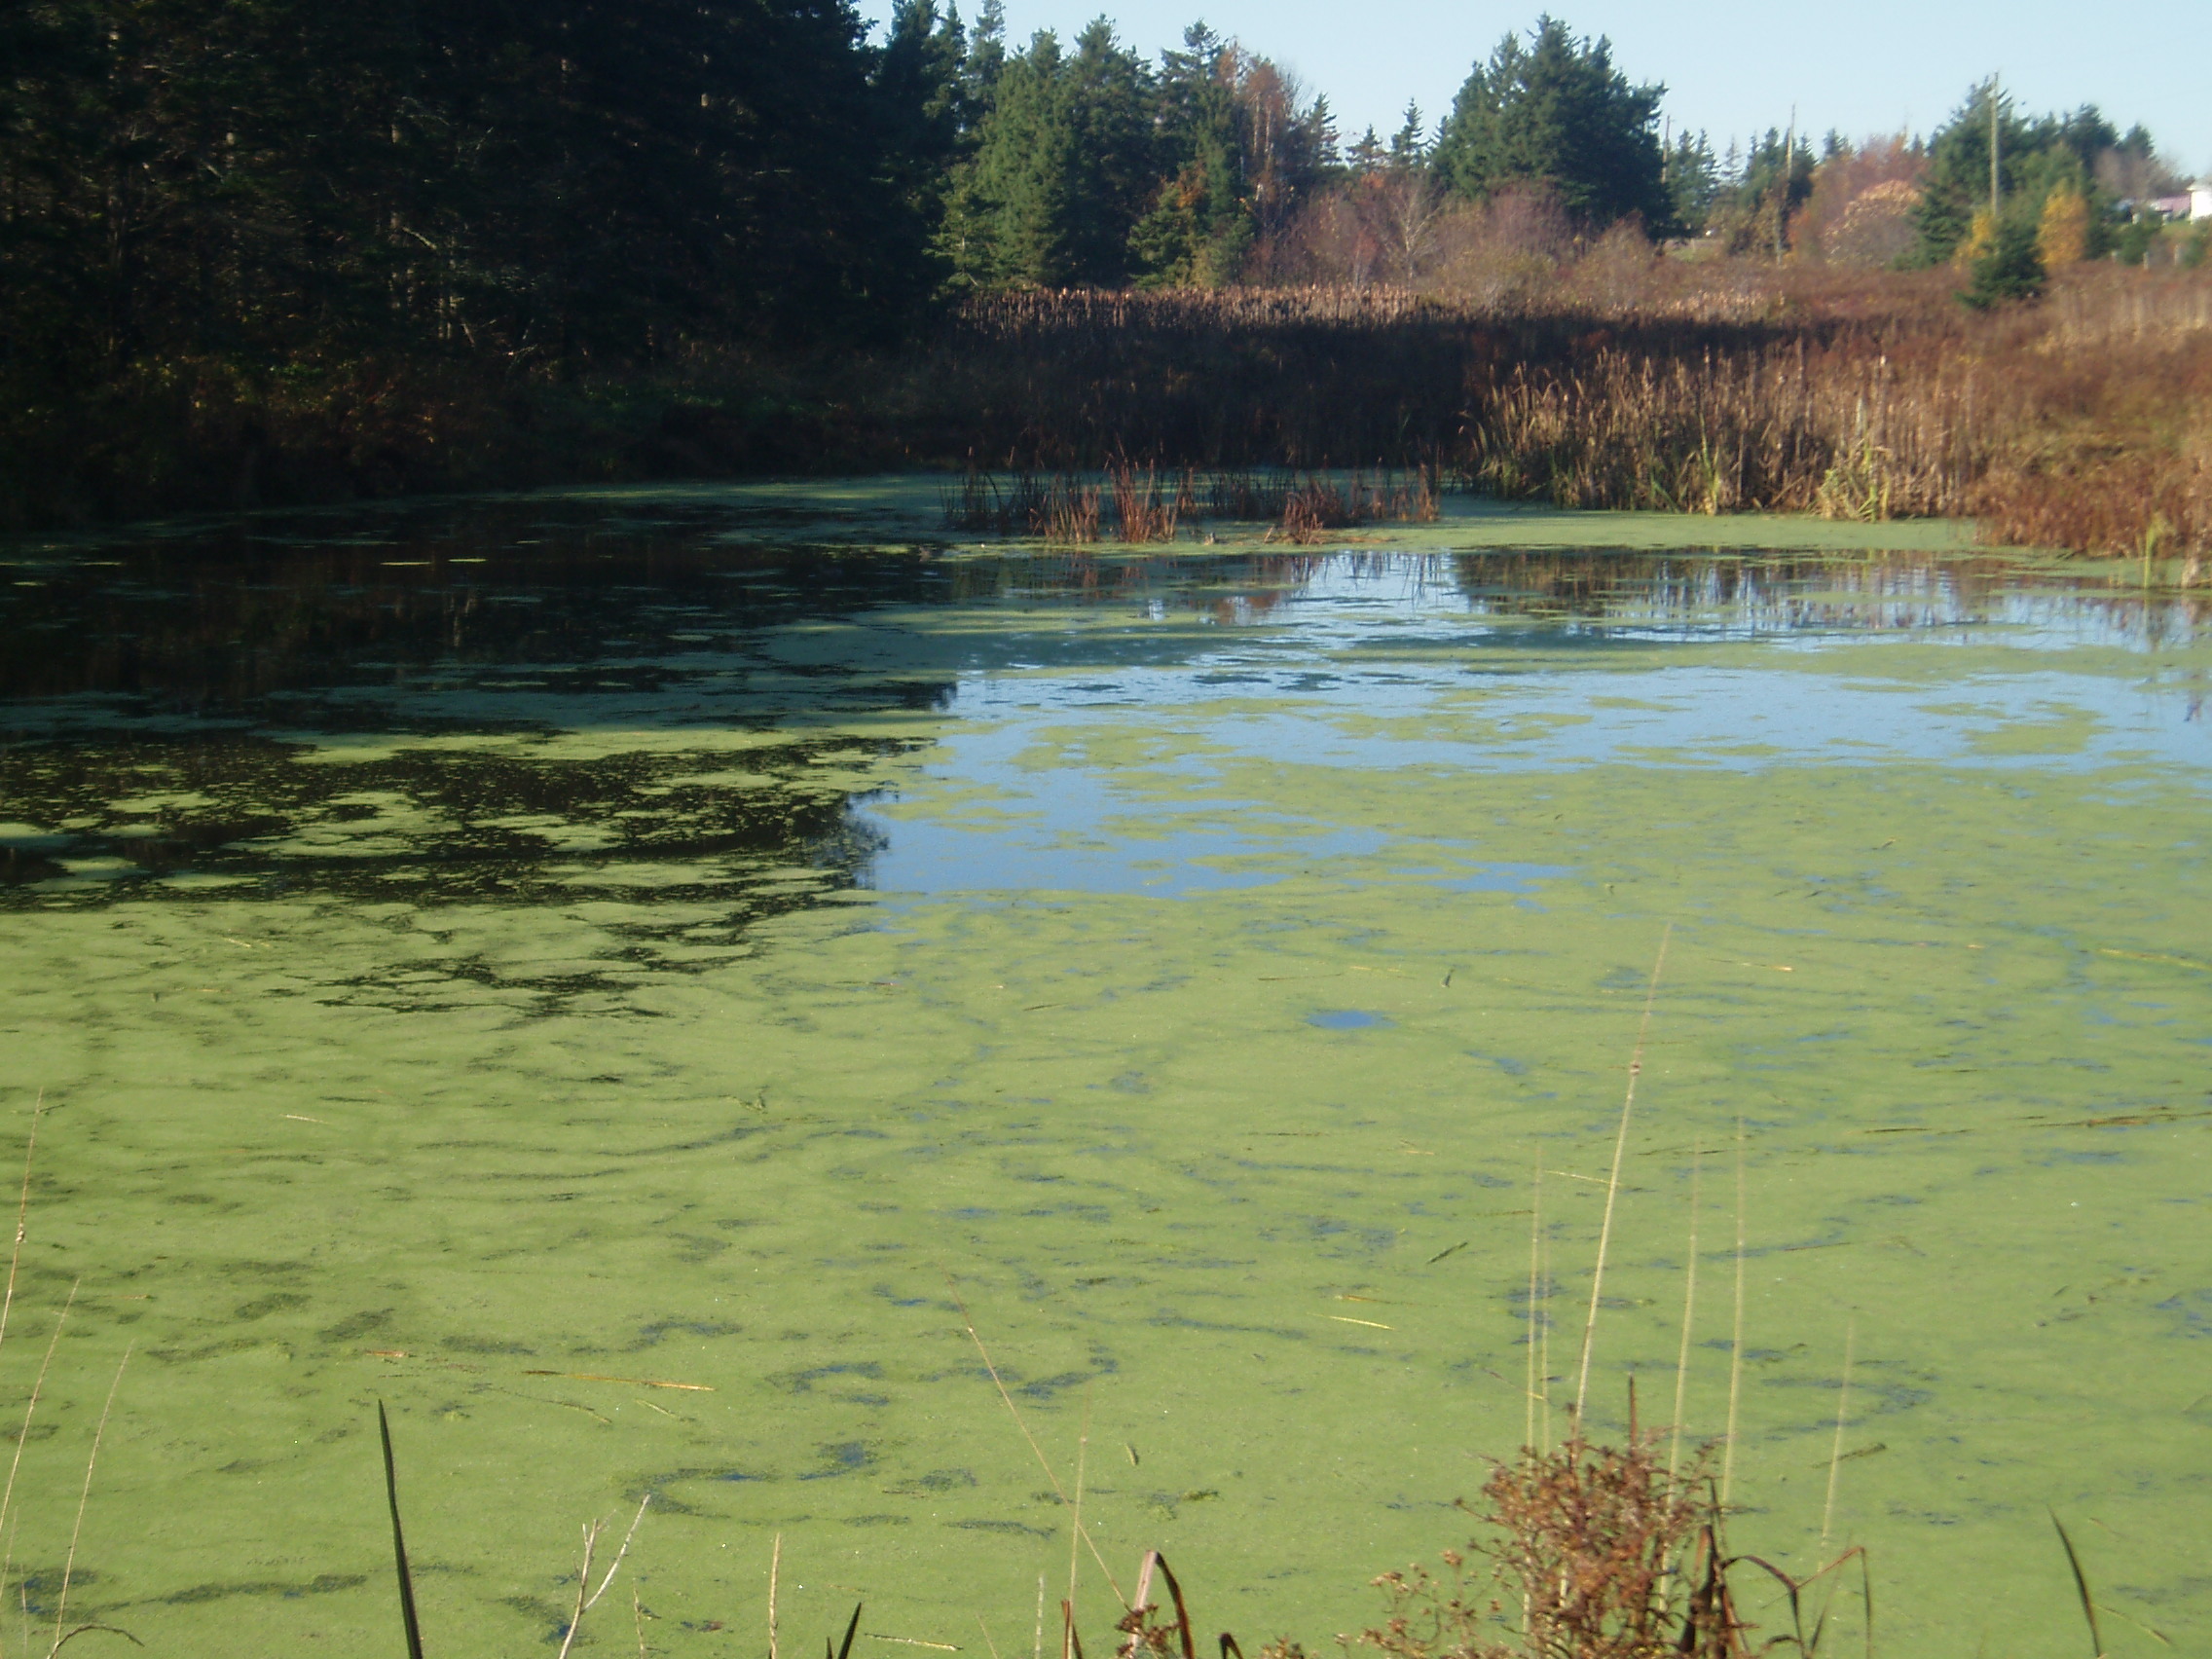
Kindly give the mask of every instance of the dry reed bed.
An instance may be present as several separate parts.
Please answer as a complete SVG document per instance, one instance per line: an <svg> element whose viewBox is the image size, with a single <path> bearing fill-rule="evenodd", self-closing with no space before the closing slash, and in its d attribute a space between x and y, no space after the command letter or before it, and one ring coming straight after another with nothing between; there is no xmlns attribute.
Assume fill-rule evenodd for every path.
<svg viewBox="0 0 2212 1659"><path fill-rule="evenodd" d="M1066 545L1098 541L1111 527L1113 540L1138 544L1173 541L1180 525L1197 532L1195 521L1273 522L1263 539L1311 546L1340 530L1381 522L1433 522L1441 516L1441 474L1435 466L1419 467L1404 479L1386 472L1372 478L1356 468L1346 480L1309 474L1303 480L1262 477L1249 470L1216 472L1202 481L1194 467L1162 475L1161 467L1121 459L1108 463L1099 482L1063 468L1047 474L1021 467L1003 480L974 467L940 493L943 527L964 532L1032 536Z"/></svg>
<svg viewBox="0 0 2212 1659"><path fill-rule="evenodd" d="M1012 295L970 303L940 342L932 374L941 424L977 453L1034 467L1084 467L1111 454L1145 454L1178 465L1325 467L1449 462L1464 484L1487 493L1580 507L1813 512L1840 518L1975 515L1989 540L2134 555L2212 551L2212 277L2088 269L2064 277L2042 303L1983 317L1955 305L1956 276L1655 264L1598 292L1563 281L1557 299L1500 308L1389 288Z"/></svg>

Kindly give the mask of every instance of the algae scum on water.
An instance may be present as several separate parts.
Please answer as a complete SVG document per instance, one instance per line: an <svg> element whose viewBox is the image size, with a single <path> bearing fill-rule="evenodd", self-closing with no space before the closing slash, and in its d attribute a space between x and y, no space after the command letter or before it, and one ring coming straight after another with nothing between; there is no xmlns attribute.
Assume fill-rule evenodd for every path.
<svg viewBox="0 0 2212 1659"><path fill-rule="evenodd" d="M22 1453L12 1572L33 1619L52 1619L95 1420L129 1344L72 1568L71 1607L171 1654L388 1653L397 1641L374 1403L389 1405L427 1644L443 1655L557 1647L573 1599L577 1526L653 1500L630 1556L654 1652L757 1653L774 1537L785 1641L811 1642L866 1602L854 1651L1027 1652L1040 1592L1066 1594L1071 1493L1124 1590L1146 1546L1167 1551L1206 1629L1323 1643L1381 1616L1369 1577L1466 1538L1454 1508L1525 1435L1531 1314L1557 1400L1569 1395L1626 1070L1662 930L1674 924L1627 1153L1592 1367L1596 1432L1618 1434L1633 1372L1647 1420L1672 1408L1697 1175L1698 1271L1683 1418L1713 1437L1728 1413L1738 1145L1747 1238L1735 1542L1801 1572L1822 1547L1868 1546L1884 1655L2069 1653L2087 1638L2048 1510L2067 1522L2117 1654L2212 1643L2202 1521L2212 1497L2212 897L2204 602L2118 574L1767 523L1782 551L1656 546L1652 525L1557 515L1467 515L1342 549L1052 550L934 545L913 486L554 496L250 522L8 551L0 782L0 1038L15 1145L45 1092L23 1270L0 1365L1 1413L20 1409L72 1283L79 1286ZM958 1292L1046 1457L1040 1469L962 1328ZM577 1650L634 1641L620 1585ZM1095 1633L1117 1609L1087 1552L1077 1598Z"/></svg>

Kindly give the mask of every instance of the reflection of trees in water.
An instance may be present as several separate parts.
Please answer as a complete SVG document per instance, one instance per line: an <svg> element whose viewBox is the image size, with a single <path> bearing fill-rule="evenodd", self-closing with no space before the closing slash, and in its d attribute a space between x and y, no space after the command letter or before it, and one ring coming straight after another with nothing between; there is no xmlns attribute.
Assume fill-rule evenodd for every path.
<svg viewBox="0 0 2212 1659"><path fill-rule="evenodd" d="M245 707L271 693L383 682L424 667L583 664L612 653L628 660L712 648L722 637L884 605L944 599L943 568L917 553L715 542L708 535L720 521L704 513L638 523L580 513L570 522L547 523L549 504L469 505L461 518L376 516L361 536L341 538L350 521L292 521L289 529L319 531L321 541L276 540L265 525L103 548L101 564L58 560L31 568L37 583L0 593L0 700L92 692L146 697L154 707L197 711ZM674 673L671 665L640 664L637 674Z"/></svg>
<svg viewBox="0 0 2212 1659"><path fill-rule="evenodd" d="M2087 622L2114 636L2156 645L2194 636L2212 608L2195 595L2169 591L2133 594L2115 588L2103 571L2038 571L2025 577L2018 565L1995 558L1938 558L1921 553L1844 557L1812 554L1707 555L1572 549L1456 554L1450 560L1454 583L1478 612L1497 616L1618 625L1721 624L1746 632L1847 631L1871 632L2012 621Z"/></svg>
<svg viewBox="0 0 2212 1659"><path fill-rule="evenodd" d="M873 846L852 808L849 775L906 745L790 732L789 726L944 706L953 684L945 674L775 661L758 645L773 630L944 596L937 567L915 554L716 544L692 521L548 523L544 503L470 505L457 525L427 513L375 520L376 539L283 543L229 527L199 537L103 549L107 564L51 563L0 611L0 793L8 817L50 832L0 834L0 882L30 902L92 903L148 889L129 876L54 894L26 891L91 859L124 863L143 873L244 878L231 893L308 893L415 902L649 897L655 903L715 906L728 929L856 883ZM530 734L554 728L587 738L592 727L701 733L698 748L534 757ZM402 733L425 740L371 758L317 764L253 730ZM457 734L510 733L497 750L453 745ZM734 750L717 739L734 729L764 739Z"/></svg>

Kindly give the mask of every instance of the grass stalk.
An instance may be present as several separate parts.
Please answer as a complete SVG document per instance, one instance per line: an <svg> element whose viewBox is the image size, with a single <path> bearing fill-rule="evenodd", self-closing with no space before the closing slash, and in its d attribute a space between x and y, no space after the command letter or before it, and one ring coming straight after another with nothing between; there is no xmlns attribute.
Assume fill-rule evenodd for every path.
<svg viewBox="0 0 2212 1659"><path fill-rule="evenodd" d="M63 1633L68 1596L72 1581L74 1565L94 1475L96 1461L112 1408L131 1353L131 1346L127 1345L96 1425L88 1460L56 1604L54 1650L57 1650L67 1639Z"/></svg>
<svg viewBox="0 0 2212 1659"><path fill-rule="evenodd" d="M12 1569L15 1535L14 1491L43 1387L81 1281L73 1283L53 1331L27 1401L21 1428L18 1434L5 1488L0 1490L0 1535L5 1535L5 1548L0 1550L0 1583L4 1583ZM25 1641L26 1649L28 1642L26 1626Z"/></svg>
<svg viewBox="0 0 2212 1659"><path fill-rule="evenodd" d="M37 1096L27 1139L17 1228L15 1233L4 1298L0 1298L0 1345L4 1345L16 1294L20 1257L27 1234L27 1207L33 1169L37 1129L43 1113L44 1089Z"/></svg>
<svg viewBox="0 0 2212 1659"><path fill-rule="evenodd" d="M423 1648L411 1571L405 1547L396 1484L395 1462L386 1408L381 1399L378 1404L379 1422L404 1635L410 1659L423 1659Z"/></svg>
<svg viewBox="0 0 2212 1659"><path fill-rule="evenodd" d="M1851 1378L1855 1349L1855 1318L1847 1322L1847 1343L1839 1395L1836 1424L1824 1506L1821 1535L1816 1557L1825 1556L1830 1533L1846 1427Z"/></svg>
<svg viewBox="0 0 2212 1659"><path fill-rule="evenodd" d="M1671 1444L1668 1472L1671 1482L1678 1472L1684 1417L1687 1372L1692 1338L1698 1256L1698 1231L1702 1156L1702 1145L1693 1144L1691 1198L1684 1302L1672 1421Z"/></svg>
<svg viewBox="0 0 2212 1659"><path fill-rule="evenodd" d="M1069 1505L1068 1495L1058 1477L1012 1398L948 1272L948 1290L972 1342L977 1348L1001 1398L1063 1505ZM1092 1555L1119 1602L1127 1604L1110 1568L1088 1533L1082 1526L1077 1510L1076 1534Z"/></svg>
<svg viewBox="0 0 2212 1659"><path fill-rule="evenodd" d="M769 1659L778 1659L779 1648L778 1636L778 1595L782 1539L780 1532L773 1537L767 1605L768 1646Z"/></svg>
<svg viewBox="0 0 2212 1659"><path fill-rule="evenodd" d="M1527 1308L1528 1326L1526 1366L1527 1374L1524 1446L1533 1449L1537 1442L1536 1417L1538 1396L1539 1295L1542 1164L1540 1155L1532 1177L1532 1191L1529 1286Z"/></svg>
<svg viewBox="0 0 2212 1659"><path fill-rule="evenodd" d="M1549 1391L1550 1375L1549 1343L1550 1321L1548 1308L1550 1288L1548 1238L1540 1242L1539 1278L1539 1328L1538 1385L1539 1450L1547 1454L1550 1450L1550 1414Z"/></svg>
<svg viewBox="0 0 2212 1659"><path fill-rule="evenodd" d="M2052 1509L2050 1514L2068 1560L2080 1601L2092 1639L2093 1659L2103 1659L2107 1650L2102 1640L2097 1610L2083 1566L2066 1530Z"/></svg>
<svg viewBox="0 0 2212 1659"><path fill-rule="evenodd" d="M1590 1301L1579 1359L1573 1421L1578 1434L1584 1418L1590 1367L1593 1356L1596 1327L1617 1199L1620 1175L1650 1021L1672 934L1671 921L1663 932L1632 1057L1622 1112L1608 1179Z"/></svg>
<svg viewBox="0 0 2212 1659"><path fill-rule="evenodd" d="M1082 1508L1087 1473L1088 1447L1091 1405L1090 1389L1087 1384L1084 1395L1084 1413L1079 1438L1078 1461L1072 1509L1073 1523L1069 1546L1068 1605L1072 1608L1077 1599L1080 1559L1080 1544L1083 1534ZM1069 1628L1072 1641L1073 1622L1071 1617Z"/></svg>
<svg viewBox="0 0 2212 1659"><path fill-rule="evenodd" d="M1730 1352L1730 1374L1720 1495L1721 1506L1725 1509L1730 1497L1737 1446L1741 1396L1746 1270L1746 1189L1744 1129L1740 1118L1737 1130L1736 1170L1734 1305Z"/></svg>

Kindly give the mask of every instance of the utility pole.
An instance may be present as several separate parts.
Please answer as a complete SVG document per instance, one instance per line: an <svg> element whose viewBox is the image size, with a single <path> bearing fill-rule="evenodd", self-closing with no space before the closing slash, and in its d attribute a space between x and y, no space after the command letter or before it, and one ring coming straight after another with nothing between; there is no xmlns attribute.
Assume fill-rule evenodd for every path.
<svg viewBox="0 0 2212 1659"><path fill-rule="evenodd" d="M1786 231L1793 170L1795 109L1792 105L1782 160L1777 209L1775 250L1778 265L1786 258Z"/></svg>
<svg viewBox="0 0 2212 1659"><path fill-rule="evenodd" d="M1990 203L1989 209L1993 224L1999 213L2001 203L2000 161L2000 102L1999 76L1993 73L1990 83Z"/></svg>

